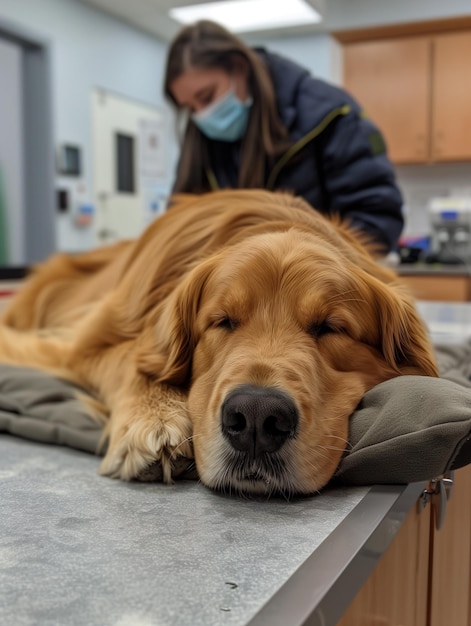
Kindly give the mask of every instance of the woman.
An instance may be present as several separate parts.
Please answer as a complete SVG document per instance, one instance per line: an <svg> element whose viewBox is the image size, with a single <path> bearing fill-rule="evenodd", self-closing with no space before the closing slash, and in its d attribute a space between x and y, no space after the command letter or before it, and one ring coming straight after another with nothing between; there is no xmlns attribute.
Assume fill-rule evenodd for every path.
<svg viewBox="0 0 471 626"><path fill-rule="evenodd" d="M373 239L385 254L395 248L403 226L402 200L381 134L371 121L364 116L358 104L343 90L311 76L308 71L289 60L262 49L252 49L220 25L207 21L201 21L183 29L171 44L168 55L164 91L180 112L188 112L188 118L174 188L175 192L198 192L227 187L289 190L303 197L318 210L327 214L337 214Z"/></svg>

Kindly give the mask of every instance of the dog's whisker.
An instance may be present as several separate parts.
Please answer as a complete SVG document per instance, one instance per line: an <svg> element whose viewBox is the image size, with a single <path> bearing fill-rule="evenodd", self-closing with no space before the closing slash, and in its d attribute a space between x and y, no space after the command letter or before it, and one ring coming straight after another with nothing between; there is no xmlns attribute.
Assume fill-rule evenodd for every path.
<svg viewBox="0 0 471 626"><path fill-rule="evenodd" d="M173 451L172 455L173 457L178 456L179 451L184 445L188 443L192 444L195 438L203 436L201 434L197 434L197 435L193 434L193 435L187 437L180 442Z"/></svg>
<svg viewBox="0 0 471 626"><path fill-rule="evenodd" d="M344 437L338 436L340 435L336 435L332 433L328 436L332 439L337 439L341 440L341 441L346 443L348 440Z"/></svg>
<svg viewBox="0 0 471 626"><path fill-rule="evenodd" d="M342 446L337 446L333 445L335 443L333 442L332 441L332 445L324 444L324 449L336 450L341 451L349 450L353 447L350 441L345 439L341 437L337 437L331 436L330 439L337 439L341 442Z"/></svg>

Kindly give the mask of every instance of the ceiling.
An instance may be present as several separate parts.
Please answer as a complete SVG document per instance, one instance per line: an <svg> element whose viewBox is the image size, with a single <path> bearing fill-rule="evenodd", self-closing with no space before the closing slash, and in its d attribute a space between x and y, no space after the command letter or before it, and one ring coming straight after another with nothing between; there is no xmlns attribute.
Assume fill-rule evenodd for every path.
<svg viewBox="0 0 471 626"><path fill-rule="evenodd" d="M245 33L237 33L250 41L314 33L328 33L379 26L441 19L470 17L470 0L413 0L395 0L391 2L384 0L305 0L323 15L323 21L319 23L295 27ZM95 8L122 20L167 42L172 40L182 25L169 17L168 13L169 9L177 6L197 4L210 0L74 0ZM279 2L289 2L289 0L272 0Z"/></svg>
<svg viewBox="0 0 471 626"><path fill-rule="evenodd" d="M143 30L159 37L165 41L170 41L180 29L182 25L169 17L168 12L171 7L186 5L198 4L205 0L182 0L177 2L171 0L125 0L79 0L82 2L121 19ZM314 24L280 29L273 29L269 31L251 32L250 35L265 35L270 36L304 34L311 32L318 32L323 30L322 24ZM305 0L323 14L327 0Z"/></svg>

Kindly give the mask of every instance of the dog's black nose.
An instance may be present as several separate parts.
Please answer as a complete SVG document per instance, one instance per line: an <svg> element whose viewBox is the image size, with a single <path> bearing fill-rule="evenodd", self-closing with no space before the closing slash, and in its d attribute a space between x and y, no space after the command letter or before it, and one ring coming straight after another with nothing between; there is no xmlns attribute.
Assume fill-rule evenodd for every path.
<svg viewBox="0 0 471 626"><path fill-rule="evenodd" d="M298 413L293 401L289 396L274 388L266 388L247 385L242 385L229 394L222 405L222 431L234 449L248 453L252 458L256 458L263 453L273 453L280 449L287 440L295 436L299 420Z"/></svg>

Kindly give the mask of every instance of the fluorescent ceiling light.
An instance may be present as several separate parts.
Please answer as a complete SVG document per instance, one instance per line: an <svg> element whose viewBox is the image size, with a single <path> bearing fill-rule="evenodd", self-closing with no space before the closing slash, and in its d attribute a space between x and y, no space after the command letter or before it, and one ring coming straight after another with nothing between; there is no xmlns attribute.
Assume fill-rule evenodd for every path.
<svg viewBox="0 0 471 626"><path fill-rule="evenodd" d="M184 24L192 23L202 19L212 20L224 26L234 32L243 32L295 26L317 23L322 20L322 15L304 0L227 0L182 6L170 9L169 13L172 18Z"/></svg>

